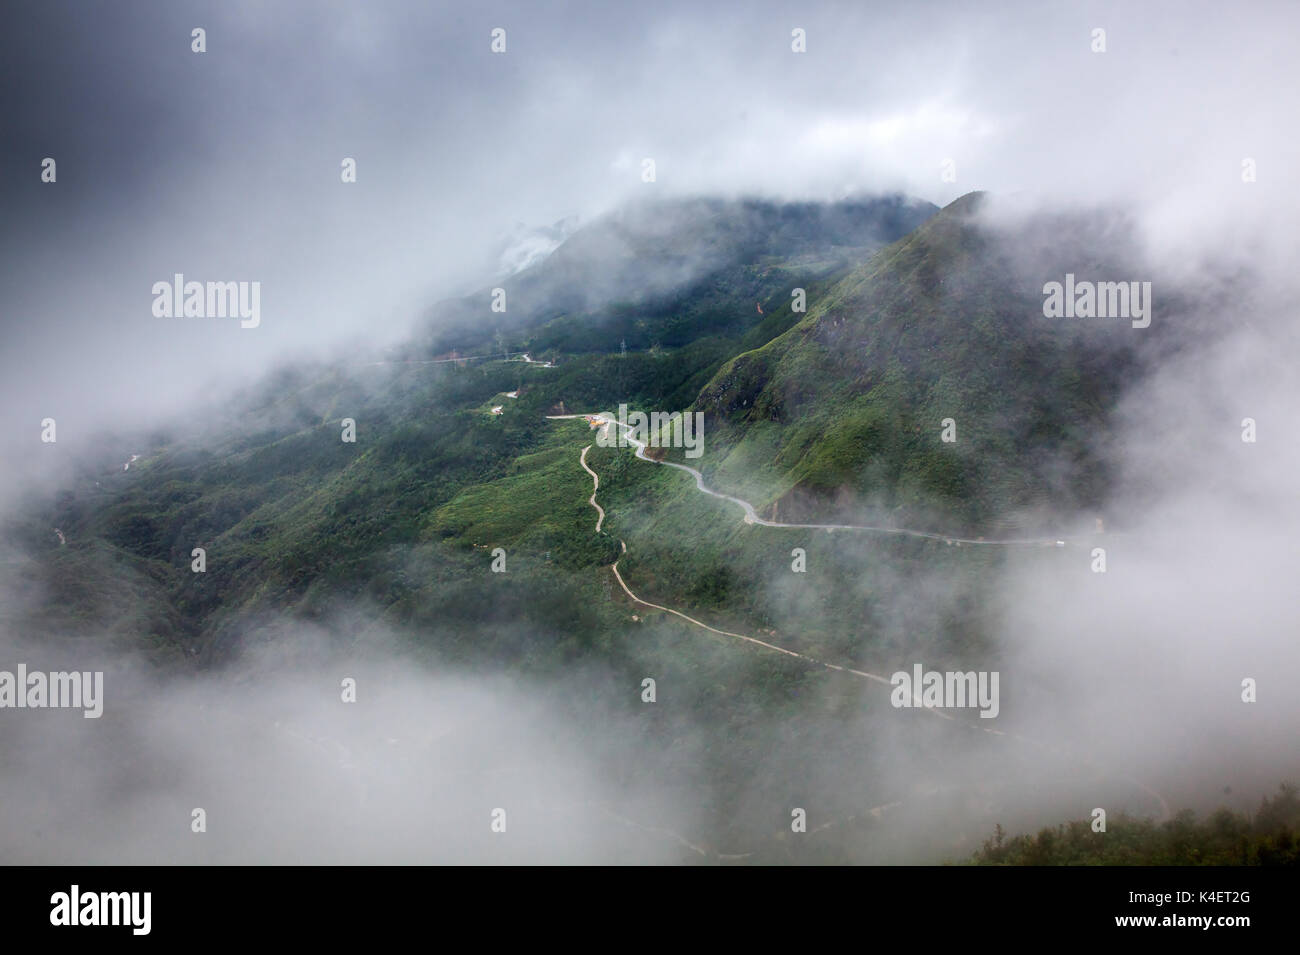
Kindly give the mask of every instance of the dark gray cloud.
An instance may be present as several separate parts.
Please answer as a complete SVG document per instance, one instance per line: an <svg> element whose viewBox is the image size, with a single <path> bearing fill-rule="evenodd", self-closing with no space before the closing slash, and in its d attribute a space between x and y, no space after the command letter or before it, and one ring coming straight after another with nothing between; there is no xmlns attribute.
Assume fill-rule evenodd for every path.
<svg viewBox="0 0 1300 955"><path fill-rule="evenodd" d="M1101 4L1045 9L1035 4L1001 5L996 13L970 5L748 4L483 4L47 3L10 12L3 42L4 132L0 162L4 402L15 421L56 414L102 424L182 406L277 360L354 340L371 345L401 337L427 304L483 275L516 224L546 225L575 212L587 219L631 195L711 192L817 197L899 188L940 204L973 188L1021 190L1067 204L1107 199L1141 203L1157 239L1187 245L1243 236L1243 206L1278 204L1297 149L1284 115L1294 101L1295 75L1287 45L1299 15L1291 5ZM261 281L264 321L256 331L219 323L154 319L149 310L151 284L179 272L197 279ZM1260 181L1248 191L1238 177L1242 157L1257 159ZM358 160L358 183L338 181L343 157ZM58 183L39 182L40 160L58 162ZM190 30L207 30L207 53L190 52ZM508 31L504 56L488 49L494 27ZM657 183L640 182L641 160L657 163ZM807 53L790 51L794 28L806 30ZM1089 49L1095 27L1106 29L1107 52ZM951 158L956 180L940 177Z"/></svg>

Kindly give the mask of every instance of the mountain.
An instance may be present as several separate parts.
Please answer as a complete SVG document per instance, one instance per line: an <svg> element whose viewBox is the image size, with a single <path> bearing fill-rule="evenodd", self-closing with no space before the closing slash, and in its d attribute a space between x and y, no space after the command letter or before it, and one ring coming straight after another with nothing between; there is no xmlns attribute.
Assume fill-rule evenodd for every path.
<svg viewBox="0 0 1300 955"><path fill-rule="evenodd" d="M546 460L555 432L542 415L558 403L577 409L603 408L624 400L648 406L685 407L726 360L750 342L763 341L793 321L788 290L793 281L818 290L932 214L933 206L894 196L832 204L711 200L636 203L575 231L556 251L509 282L510 306L497 325L487 321L489 294L445 306L466 324L438 328L439 345L415 344L386 364L297 366L270 377L204 430L178 426L169 432L121 439L143 457L124 472L114 450L86 461L79 485L39 504L16 531L44 560L23 567L35 588L52 597L30 622L53 635L113 628L121 641L214 662L235 653L249 627L363 596L387 607L401 601L403 572L391 565L391 549L466 537L435 517L439 508L476 486ZM555 523L555 535L533 541L572 568L607 559L607 548L589 539L580 471L562 481L569 524L534 511L525 516L533 529ZM515 345L564 358L554 369L513 362L403 364L449 350L480 355L507 332ZM524 620L537 616L535 594L517 588L495 608ZM215 557L203 575L186 573L194 547L203 547ZM341 419L357 421L358 443L340 442ZM511 413L493 417L489 409L505 400ZM69 544L59 545L51 528L59 528Z"/></svg>
<svg viewBox="0 0 1300 955"><path fill-rule="evenodd" d="M577 230L541 261L498 282L505 295L504 311L492 311L492 288L435 306L417 349L404 357L430 357L452 351L473 354L529 349L541 356L605 352L620 349L679 348L707 335L735 336L759 324L759 306L769 313L793 282L814 281L857 263L879 247L908 233L936 211L933 205L896 196L827 203L780 203L762 200L679 199L635 201Z"/></svg>
<svg viewBox="0 0 1300 955"><path fill-rule="evenodd" d="M567 240L578 227L577 216L568 216L547 227L529 228L520 223L502 240L496 254L500 272L504 275L515 275L543 260Z"/></svg>
<svg viewBox="0 0 1300 955"><path fill-rule="evenodd" d="M1066 274L1124 278L1136 257L1122 222L1107 216L1029 216L1001 225L979 211L986 198L972 193L938 212L898 197L830 205L710 200L636 204L578 230L545 260L520 273L507 313L493 326L482 304L456 303L473 327L457 352L470 356L508 330L515 344L558 359L554 366L499 360L421 364L417 360L289 368L242 396L223 422L123 440L143 457L124 472L116 450L86 463L79 485L35 505L14 532L42 558L24 569L51 595L43 627L61 632L120 626L121 635L213 662L235 652L253 622L306 614L362 597L395 614L418 598L424 608L441 604L403 568L411 549L450 554L463 588L474 589L473 550L491 544L523 551L543 575L579 574L612 560L614 541L589 533L584 473L573 462L584 429L567 430L545 419L552 410L698 409L706 416L704 478L784 521L894 524L949 534L1004 536L1058 530L1052 522L1103 505L1110 476L1105 434L1124 386L1182 334L1158 321L1140 330L1123 321L1064 321L1043 316L1043 285ZM754 578L767 552L735 535L735 511L696 500L693 487L594 448L608 472L604 491L631 506L609 522L640 521L647 538L629 560L669 596L743 619L777 620L783 614ZM521 584L493 604L485 619L512 614L563 637L574 616ZM851 609L829 606L803 629L830 639ZM199 546L219 556L203 575L179 573ZM657 505L665 520L636 518L647 495L673 488ZM357 443L339 440L344 418L356 421ZM808 312L795 312L791 291L805 289ZM671 520L686 520L701 536L687 537ZM135 595L125 615L113 593ZM404 355L429 356L428 340ZM70 581L118 581L78 589ZM572 352L557 345L583 332ZM942 440L947 418L957 440Z"/></svg>
<svg viewBox="0 0 1300 955"><path fill-rule="evenodd" d="M754 861L854 861L868 842L874 859L950 859L970 813L918 779L953 751L949 726L892 722L888 696L840 667L885 674L901 658L960 668L999 659L996 581L1009 561L1063 559L1056 550L1020 554L920 539L828 533L747 523L735 503L700 493L692 477L596 444L586 421L548 419L553 412L699 409L706 417L704 480L786 520L851 515L980 534L1050 505L1054 517L1104 502L1108 475L1104 432L1129 379L1175 342L1166 328L1045 319L1042 285L1063 275L1138 278L1122 222L1093 215L991 224L975 194L939 210L896 197L828 205L708 200L632 206L574 231L552 254L503 282L507 312L490 312L491 290L437 307L436 323L388 360L294 365L241 394L202 429L184 421L148 434L107 436L86 450L75 482L34 499L4 530L22 552L5 564L21 600L6 608L9 624L37 643L132 650L168 674L223 669L260 648L298 647L303 632L356 659L395 634L408 660L448 671L509 676L544 689L604 776L698 809L685 858L738 854ZM807 848L790 843L785 806L815 796L818 818L845 823ZM908 803L925 840L892 843L865 808ZM671 706L644 707L637 689L650 674ZM793 549L803 549L816 575L790 572ZM940 441L942 419L955 418L957 443ZM661 824L650 806L635 822L646 832ZM605 518L596 532L592 472ZM906 752L915 772L897 771L897 753ZM520 350L555 364L507 359ZM807 313L794 310L797 288L806 291ZM451 351L477 360L431 362ZM608 727L631 726L635 746Z"/></svg>
<svg viewBox="0 0 1300 955"><path fill-rule="evenodd" d="M808 313L781 335L728 361L702 390L695 404L713 426L706 471L713 479L792 521L866 516L867 521L981 533L997 518L1031 522L1034 507L1064 511L1100 506L1109 475L1097 438L1106 432L1114 399L1159 334L1119 319L1069 322L1044 317L1042 285L1071 273L1129 279L1124 259L1098 240L1092 221L1022 222L1013 233L1000 232L977 218L984 196L970 193L865 262L809 304Z"/></svg>

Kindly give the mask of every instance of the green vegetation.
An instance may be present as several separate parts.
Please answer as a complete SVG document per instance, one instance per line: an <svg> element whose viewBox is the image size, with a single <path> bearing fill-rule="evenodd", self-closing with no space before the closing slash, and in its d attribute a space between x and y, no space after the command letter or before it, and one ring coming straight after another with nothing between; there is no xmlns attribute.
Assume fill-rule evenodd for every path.
<svg viewBox="0 0 1300 955"><path fill-rule="evenodd" d="M994 583L1015 560L1064 560L1056 550L1013 553L912 538L748 526L736 505L699 494L687 474L634 459L629 449L590 448L607 522L597 535L579 450L595 440L585 421L548 421L546 415L632 408L705 411L707 480L783 519L833 521L839 514L971 532L1047 498L1066 508L1097 502L1108 475L1104 462L1088 458L1080 434L1103 428L1133 357L1128 348L1036 327L1040 299L1024 292L957 203L925 223L931 209L889 201L834 207L686 203L669 229L629 220L606 221L510 283L510 312L491 317L484 295L441 306L437 326L396 360L528 350L556 367L512 361L292 368L273 376L206 432L142 438L143 457L124 474L118 457L91 462L77 485L34 505L10 531L35 558L14 572L32 600L11 615L35 639L91 639L142 652L163 667L219 667L245 648L310 625L344 646L362 646L369 630L393 630L416 661L525 679L549 693L610 779L653 784L698 812L691 838L756 861L848 861L883 828L862 807L918 798L877 768L897 741L879 738L889 694L850 676L712 634L628 600L607 568L614 560L634 592L726 630L751 635L830 663L886 673L909 661L986 669L999 659ZM986 848L987 863L1073 856L1073 827ZM820 820L855 820L798 847L788 840L789 819L769 810L815 794ZM1165 829L1121 816L1108 843L1155 860L1177 842ZM951 744L945 727L924 725L904 740L909 752ZM899 858L942 859L951 847L936 835ZM638 688L653 673L666 706L643 707ZM943 417L957 418L959 442L938 441ZM790 288L806 288L810 312L793 312ZM630 726L635 746L604 731L611 721ZM357 442L341 442L341 418L356 420ZM206 550L206 573L191 572L192 548ZM491 572L493 549L505 549L506 573ZM1284 846L1251 843L1253 862ZM792 571L796 547L813 573Z"/></svg>
<svg viewBox="0 0 1300 955"><path fill-rule="evenodd" d="M708 468L717 483L764 505L778 503L785 514L872 512L885 522L981 533L997 517L1050 500L1057 509L1096 507L1109 477L1104 463L1090 456L1084 436L1105 431L1112 400L1137 361L1132 338L1047 322L1041 315L1041 294L1005 261L1003 250L969 219L978 196L967 196L882 251L814 300L806 316L776 338L731 359L704 388L696 404L714 425ZM941 441L941 424L951 417L957 427L956 442Z"/></svg>
<svg viewBox="0 0 1300 955"><path fill-rule="evenodd" d="M1093 833L1089 821L1075 821L1029 835L1006 838L1000 826L971 861L981 865L1149 865L1174 866L1223 865L1300 865L1300 799L1295 786L1284 784L1272 798L1266 797L1254 817L1222 808L1200 821L1189 810L1162 824L1123 815L1108 820L1105 834Z"/></svg>

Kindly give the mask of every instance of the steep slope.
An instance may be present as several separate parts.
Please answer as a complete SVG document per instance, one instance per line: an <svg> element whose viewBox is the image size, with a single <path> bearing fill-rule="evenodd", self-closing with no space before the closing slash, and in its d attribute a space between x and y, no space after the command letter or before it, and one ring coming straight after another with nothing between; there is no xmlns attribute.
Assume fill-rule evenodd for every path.
<svg viewBox="0 0 1300 955"><path fill-rule="evenodd" d="M553 369L503 362L299 368L270 378L241 402L241 412L202 433L137 436L106 453L73 489L33 507L22 531L47 560L45 579L70 561L89 561L130 590L157 590L149 623L130 626L205 656L235 642L226 637L257 616L312 612L332 600L362 596L393 607L408 599L413 588L389 557L395 548L514 544L577 575L605 556L580 520L569 527L553 513L556 466L547 413L561 401L571 411L605 410L626 399L636 407L675 410L696 402L709 424L702 467L714 486L735 492L786 521L832 518L982 535L999 519L1028 520L1034 506L1085 507L1100 499L1107 479L1104 449L1092 441L1155 330L1088 322L1066 325L1042 318L1041 283L1061 266L1082 274L1110 270L1097 237L1077 222L1000 234L978 223L973 195L957 202L873 256L853 243L927 212L923 206L895 200L825 207L699 202L649 228L634 210L605 225L650 258L635 304L625 304L631 328L644 336L680 322L684 346L619 353L619 308L604 306L587 316L590 334L605 352L570 353ZM716 241L724 258L774 253L770 263L735 266L737 275L760 275L771 297L760 316L747 288L721 287L712 298L727 334L699 311L682 313L665 296L646 304L656 262L701 259ZM607 234L596 228L532 271L541 289ZM624 490L611 473L611 490L636 497L656 480L647 469L630 469ZM674 589L690 592L696 561L678 559ZM74 615L92 630L101 615L90 599L77 599ZM793 313L789 291L796 281L808 291L809 314ZM192 548L207 547L210 567L197 577L188 570ZM358 421L358 443L339 441L343 417ZM805 256L841 256L814 276ZM699 310L698 284L672 293ZM939 440L944 418L956 420L957 442ZM127 473L120 468L127 451L144 455ZM716 603L757 604L737 591ZM526 334L540 336L555 328L545 320ZM1062 247L1044 258L1045 235ZM687 233L662 232L670 220Z"/></svg>
<svg viewBox="0 0 1300 955"><path fill-rule="evenodd" d="M943 542L759 527L741 522L737 509L697 492L692 480L613 448L590 448L607 520L594 532L591 473L578 464L593 438L585 422L544 418L559 401L572 411L606 410L622 399L639 408L677 410L696 400L710 420L703 464L713 482L779 506L782 519L874 505L906 523L953 530L1039 499L1087 501L1105 479L1104 462L1079 435L1103 424L1127 371L1142 359L1145 339L1118 327L1043 321L1040 286L1060 265L1081 274L1112 270L1095 235L1058 224L1009 236L978 224L971 196L877 253L804 211L770 233L723 203L712 231L642 237L624 267L623 298L558 318L543 308L507 312L519 344L574 341L555 367L497 360L300 367L269 378L197 435L192 423L111 443L74 486L31 507L14 530L33 555L12 572L28 598L8 619L34 640L115 641L170 667L216 668L296 632L325 637L361 655L390 629L414 659L471 672L509 675L549 688L607 777L671 788L679 801L702 807L690 839L756 860L855 860L883 851L875 806L909 806L924 821L925 843L897 847L900 860L953 857L948 797L896 766L900 750L934 766L952 755L951 734L934 719L891 738L888 697L829 668L732 640L701 639L697 626L629 601L607 568L613 560L639 596L726 631L750 633L809 658L881 672L907 658L963 669L997 665L998 602L988 598L1003 561L1067 559L1071 552L946 547ZM838 821L819 841L791 841L770 814L796 791L817 794L820 818ZM704 261L716 242L729 265L665 291L654 282L655 263ZM457 348L466 354L503 331L484 322L480 301ZM652 673L672 706L644 707L638 687ZM638 746L606 731L613 717L635 720ZM816 575L791 572L791 548L804 548ZM790 287L807 288L810 314L792 312ZM943 416L958 420L957 444L937 441ZM341 418L357 421L357 442L341 441ZM193 547L207 549L205 572L192 571ZM593 260L577 244L555 260ZM1070 247L1033 254L1071 234ZM1010 752L990 737L988 754Z"/></svg>
<svg viewBox="0 0 1300 955"><path fill-rule="evenodd" d="M741 335L763 319L755 304L770 312L776 293L787 295L790 287L858 264L874 250L912 231L937 210L932 204L895 196L829 203L779 203L763 200L648 200L632 203L579 229L544 260L495 284L505 292L505 311L493 311L491 288L459 300L441 302L431 311L429 331L416 346L420 357L445 353L479 354L514 346L543 354L617 351L625 341L629 349L680 347L705 335Z"/></svg>
<svg viewBox="0 0 1300 955"><path fill-rule="evenodd" d="M62 632L92 633L120 617L124 641L146 634L163 649L207 661L232 653L243 630L283 615L313 615L334 601L363 599L394 608L414 590L394 550L437 551L460 569L446 572L445 591L459 594L451 580L479 561L473 545L505 544L551 564L548 573L579 573L602 556L580 521L563 522L547 510L565 485L541 463L555 432L542 416L558 401L583 410L622 401L682 407L745 342L762 343L794 322L786 291L793 281L823 290L877 247L930 215L934 207L893 197L825 205L713 200L636 204L576 232L557 252L511 279L508 320L527 346L543 340L564 356L560 366L545 369L521 363L302 365L281 370L209 416L201 429L189 421L152 434L119 437L87 456L78 481L53 500L34 503L20 534L41 560L23 569L33 591L61 599L68 607L43 616ZM467 308L467 326L442 332L461 353L480 354L495 345L500 328L484 322L487 296ZM129 621L109 597L116 591L138 595L133 605L150 611ZM189 570L193 548L204 547L210 560L203 574ZM340 440L343 418L356 421L357 443ZM70 588L65 579L98 581L98 590ZM523 620L539 602L521 601L515 608ZM142 455L128 472L120 466L128 452ZM566 303L587 312L555 319ZM504 517L498 485L515 504ZM413 345L407 355L427 358L429 349ZM492 514L479 513L478 500L492 501Z"/></svg>
<svg viewBox="0 0 1300 955"><path fill-rule="evenodd" d="M772 342L733 358L702 391L695 405L713 426L704 463L707 474L789 519L855 513L920 526L979 531L995 519L1033 523L1026 510L1050 503L1056 509L1094 506L1101 496L1108 476L1098 435L1104 435L1107 412L1153 332L1120 320L1054 320L1043 317L1042 284L1069 272L1129 279L1127 272L1118 274L1083 223L1048 230L1060 247L1044 250L1032 228L1006 235L980 223L981 194L971 194L954 202L911 234L879 252L809 307L808 315ZM942 440L945 418L956 424L954 442Z"/></svg>

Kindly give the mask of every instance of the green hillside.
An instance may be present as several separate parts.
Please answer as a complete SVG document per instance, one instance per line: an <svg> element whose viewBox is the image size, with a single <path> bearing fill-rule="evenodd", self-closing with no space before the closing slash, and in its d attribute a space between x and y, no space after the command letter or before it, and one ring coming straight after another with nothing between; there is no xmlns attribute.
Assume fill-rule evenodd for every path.
<svg viewBox="0 0 1300 955"><path fill-rule="evenodd" d="M895 199L827 206L700 202L653 214L639 209L580 230L551 257L509 281L512 308L494 319L486 295L441 305L438 323L386 361L294 366L270 377L204 423L104 441L142 454L127 472L114 454L88 454L76 484L39 498L7 530L28 552L12 573L33 599L8 614L33 639L89 642L142 653L164 670L219 669L248 650L308 626L344 650L364 647L370 632L395 631L414 662L526 680L550 695L609 778L654 787L699 810L688 836L714 862L733 855L755 861L935 861L964 856L965 824L926 826L924 838L903 843L866 807L907 804L911 819L939 814L949 796L888 771L900 749L920 761L950 751L953 728L933 720L896 728L886 691L824 663L885 673L918 656L934 667L998 666L998 608L989 593L1015 561L1067 560L1065 552L948 546L945 541L747 525L738 505L699 494L690 475L635 459L628 449L591 447L606 523L596 534L591 479L578 458L595 437L584 420L552 421L546 415L632 408L704 411L706 480L787 521L878 520L973 534L1004 526L1033 526L1035 506L1060 517L1104 502L1109 470L1093 445L1143 354L1131 336L1047 322L1040 311L1042 275L1105 255L1081 256L1079 234L1044 265L1023 262L1016 240L977 225L973 195L940 211ZM769 807L807 798L834 828L796 845ZM632 601L608 568L616 559L625 583L643 600L675 608L712 628L769 642L805 657L777 653ZM671 705L645 709L636 693L648 673ZM494 357L526 349L554 367ZM945 417L957 419L957 443L938 440ZM484 360L418 364L451 351ZM808 313L793 311L794 287L807 290ZM191 570L193 548L206 550L206 572ZM606 730L632 724L637 746ZM356 442L341 441L343 419L355 420ZM998 819L982 809L975 820L986 832ZM791 568L796 548L807 557L806 573ZM983 737L963 748L1004 746Z"/></svg>
<svg viewBox="0 0 1300 955"><path fill-rule="evenodd" d="M974 221L978 194L956 201L911 234L884 249L810 304L808 315L781 335L730 360L703 389L695 405L715 424L705 470L720 484L793 520L867 514L877 521L981 533L992 520L1049 503L1057 513L1097 506L1105 497L1108 469L1090 450L1107 427L1107 415L1137 359L1135 340L1127 327L1112 326L1108 334L1043 318L1041 282L1030 282L1009 258L1009 250ZM945 418L956 423L955 442L940 440Z"/></svg>
<svg viewBox="0 0 1300 955"><path fill-rule="evenodd" d="M1123 815L1108 822L1106 833L1094 833L1089 821L1075 821L1035 833L1008 837L1000 826L971 861L980 865L1149 865L1172 866L1253 865L1300 866L1300 799L1295 786L1283 784L1274 796L1265 798L1254 816L1222 808L1200 820L1190 810L1178 814L1174 819L1162 824Z"/></svg>

